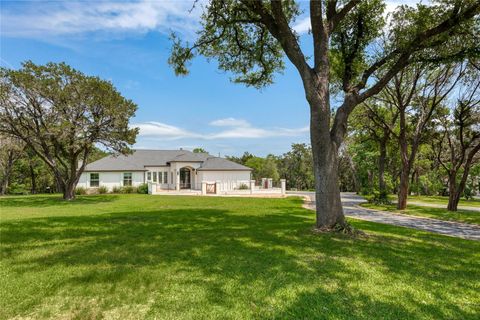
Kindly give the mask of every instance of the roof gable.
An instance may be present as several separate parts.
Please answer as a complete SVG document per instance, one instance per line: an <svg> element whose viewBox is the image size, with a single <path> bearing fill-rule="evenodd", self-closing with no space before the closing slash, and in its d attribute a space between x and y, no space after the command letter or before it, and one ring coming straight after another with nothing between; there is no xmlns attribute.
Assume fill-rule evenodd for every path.
<svg viewBox="0 0 480 320"><path fill-rule="evenodd" d="M134 150L132 154L128 155L110 155L87 165L84 171L146 171L145 166L167 166L171 162L201 162L202 164L198 170L250 170L252 169L220 157L215 157L207 153L195 153L185 150Z"/></svg>

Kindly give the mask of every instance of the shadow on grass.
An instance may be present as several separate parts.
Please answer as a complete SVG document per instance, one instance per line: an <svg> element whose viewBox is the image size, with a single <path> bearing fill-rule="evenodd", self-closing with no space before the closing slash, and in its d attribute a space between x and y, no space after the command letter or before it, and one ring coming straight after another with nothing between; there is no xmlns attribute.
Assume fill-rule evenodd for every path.
<svg viewBox="0 0 480 320"><path fill-rule="evenodd" d="M425 306L415 297L399 292L397 297L378 297L358 288L359 283L369 283L368 273L360 272L355 261L367 263L362 267L380 269L394 280L417 285L427 291L436 282L453 284L462 283L464 290L474 290L479 264L473 262L476 243L446 238L422 232L357 221L354 225L366 231L375 231L381 234L356 240L342 235L313 234L311 212L293 207L287 209L273 206L268 214L252 215L217 209L168 209L147 212L117 213L77 217L49 217L2 223L2 258L11 261L13 270L19 274L26 272L40 272L58 267L86 267L86 271L61 280L57 288L87 286L102 283L117 283L140 272L136 285L148 285L149 281L161 283L162 279L151 279L150 272L140 271L147 267L156 270L168 267L176 270L173 274L185 274L175 278L179 285L194 285L203 289L210 304L228 308L244 295L260 310L258 315L253 309L251 317L287 319L315 319L416 318L420 313L429 318L446 318L453 313L462 319L473 318L472 314L455 303L445 290L432 290L432 294L438 295L438 305ZM285 304L269 309L269 300L287 289L293 291L293 298L285 298ZM151 306L151 312L161 313L167 308L175 308L160 301ZM49 250L41 255L23 255L40 247ZM235 289L227 290L225 286L227 282L235 284ZM414 239L409 242L407 237L414 235ZM390 285L377 283L373 286Z"/></svg>
<svg viewBox="0 0 480 320"><path fill-rule="evenodd" d="M8 196L0 198L0 207L36 207L59 206L73 206L91 204L95 204L107 202L111 202L117 199L119 195L104 194L106 195L99 195L77 196L76 199L70 201L64 200L60 194L56 194L54 195L46 195L24 196Z"/></svg>

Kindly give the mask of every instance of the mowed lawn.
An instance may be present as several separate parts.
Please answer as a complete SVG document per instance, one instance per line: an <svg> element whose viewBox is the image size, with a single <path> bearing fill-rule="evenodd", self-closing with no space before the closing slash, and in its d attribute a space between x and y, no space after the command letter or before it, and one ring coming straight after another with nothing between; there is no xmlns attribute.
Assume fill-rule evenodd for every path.
<svg viewBox="0 0 480 320"><path fill-rule="evenodd" d="M364 230L367 235L355 238L340 234L320 234L312 232L314 213L302 208L300 198L266 199L127 195L82 196L74 202L65 202L54 196L0 197L1 231L1 292L0 319L245 319L478 319L480 308L480 242L457 239L409 229L350 220L355 227Z"/></svg>
<svg viewBox="0 0 480 320"><path fill-rule="evenodd" d="M446 207L448 204L448 197L444 196L409 196L410 201L427 203L428 204L443 205ZM480 200L478 199L471 199L467 200L463 198L459 201L459 206L476 207L480 208ZM396 201L396 196L394 198Z"/></svg>

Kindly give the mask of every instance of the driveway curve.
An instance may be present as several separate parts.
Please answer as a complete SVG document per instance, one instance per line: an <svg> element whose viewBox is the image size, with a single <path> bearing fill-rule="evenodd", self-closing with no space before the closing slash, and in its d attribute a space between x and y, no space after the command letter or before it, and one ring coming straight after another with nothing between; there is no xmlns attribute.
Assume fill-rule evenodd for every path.
<svg viewBox="0 0 480 320"><path fill-rule="evenodd" d="M445 235L467 239L480 241L480 227L475 225L464 223L454 222L428 218L399 214L360 207L359 204L366 201L364 198L354 193L342 193L342 202L345 215L357 219L417 229ZM288 192L289 195L296 195L305 197L305 207L315 211L315 192Z"/></svg>

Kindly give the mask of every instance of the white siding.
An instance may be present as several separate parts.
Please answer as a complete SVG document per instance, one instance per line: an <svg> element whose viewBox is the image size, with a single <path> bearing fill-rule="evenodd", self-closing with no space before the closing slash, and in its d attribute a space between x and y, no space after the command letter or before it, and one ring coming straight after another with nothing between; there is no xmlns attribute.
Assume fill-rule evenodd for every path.
<svg viewBox="0 0 480 320"><path fill-rule="evenodd" d="M101 172L94 172L99 174L100 186L105 186L111 191L113 187L123 187L123 172L105 172L99 171ZM144 177L144 172L139 172L125 171L125 173L130 172L132 173L132 186L139 186L145 182ZM83 172L78 183L77 187L90 188L90 172Z"/></svg>

